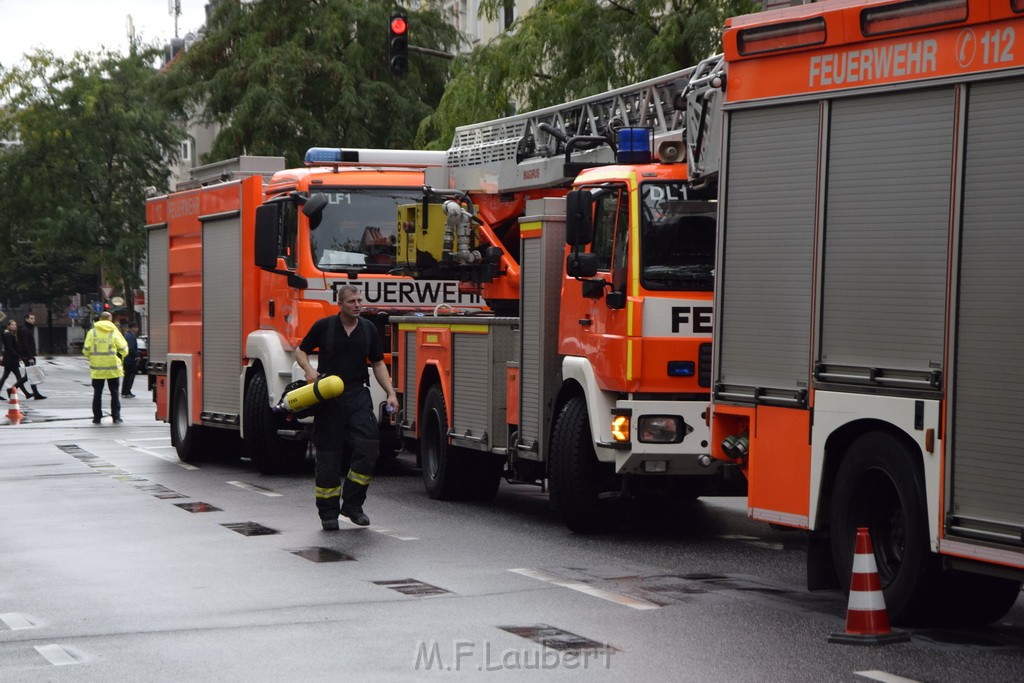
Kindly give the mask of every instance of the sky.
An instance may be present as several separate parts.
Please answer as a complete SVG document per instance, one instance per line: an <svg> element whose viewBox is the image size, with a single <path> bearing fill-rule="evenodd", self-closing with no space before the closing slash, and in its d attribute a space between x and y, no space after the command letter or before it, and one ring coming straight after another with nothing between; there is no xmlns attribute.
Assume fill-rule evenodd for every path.
<svg viewBox="0 0 1024 683"><path fill-rule="evenodd" d="M168 9L176 0L0 0L0 64L8 68L23 61L23 55L38 48L48 49L61 58L70 58L76 50L94 52L103 49L124 53L128 51L128 25L130 16L136 37L144 43L167 44L175 35L175 18ZM182 11L178 19L178 37L197 31L204 24L206 0L178 0Z"/></svg>

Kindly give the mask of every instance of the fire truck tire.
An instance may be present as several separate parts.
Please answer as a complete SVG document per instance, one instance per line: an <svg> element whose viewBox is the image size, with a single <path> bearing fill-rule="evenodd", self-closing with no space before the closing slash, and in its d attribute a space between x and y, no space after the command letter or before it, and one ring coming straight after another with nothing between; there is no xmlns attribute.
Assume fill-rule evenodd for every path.
<svg viewBox="0 0 1024 683"><path fill-rule="evenodd" d="M583 534L606 532L610 527L610 511L600 503L599 494L602 489L599 466L594 449L584 397L577 396L569 399L560 411L552 427L549 457L549 469L550 501L555 511L572 531Z"/></svg>
<svg viewBox="0 0 1024 683"><path fill-rule="evenodd" d="M304 455L307 449L307 441L294 441L281 438L277 433L277 424L269 403L269 397L266 379L262 372L257 372L250 381L246 389L243 416L245 428L244 442L246 454L258 470L264 474L275 474L299 470L304 461Z"/></svg>
<svg viewBox="0 0 1024 683"><path fill-rule="evenodd" d="M423 481L428 494L432 499L443 500L451 500L463 497L466 491L466 481L462 467L464 463L459 450L447 443L448 419L446 407L441 387L435 384L428 391L425 397L421 419L420 452Z"/></svg>
<svg viewBox="0 0 1024 683"><path fill-rule="evenodd" d="M845 591L849 589L857 529L864 526L869 529L885 603L891 622L899 624L929 623L934 620L933 604L936 599L940 565L938 556L931 552L926 512L926 502L923 474L913 461L908 449L892 434L873 432L861 436L851 445L839 468L832 498L831 521L832 552L839 578Z"/></svg>
<svg viewBox="0 0 1024 683"><path fill-rule="evenodd" d="M189 403L187 375L183 372L179 372L175 378L172 396L171 414L172 418L170 424L172 443L180 460L189 463L201 462L207 459L209 454L208 444L209 438L209 428L195 424L190 424Z"/></svg>

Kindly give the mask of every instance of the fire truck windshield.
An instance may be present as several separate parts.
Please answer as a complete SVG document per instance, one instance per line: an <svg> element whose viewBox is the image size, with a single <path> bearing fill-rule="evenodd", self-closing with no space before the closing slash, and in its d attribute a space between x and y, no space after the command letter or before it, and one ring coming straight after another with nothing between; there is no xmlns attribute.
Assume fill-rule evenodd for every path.
<svg viewBox="0 0 1024 683"><path fill-rule="evenodd" d="M325 188L321 191L328 200L319 225L311 233L311 245L314 262L323 271L358 269L369 272L386 273L395 267L397 205L418 202L422 197L420 188Z"/></svg>
<svg viewBox="0 0 1024 683"><path fill-rule="evenodd" d="M714 202L688 200L685 185L680 182L651 182L641 185L641 285L650 290L713 291L714 252L716 223Z"/></svg>

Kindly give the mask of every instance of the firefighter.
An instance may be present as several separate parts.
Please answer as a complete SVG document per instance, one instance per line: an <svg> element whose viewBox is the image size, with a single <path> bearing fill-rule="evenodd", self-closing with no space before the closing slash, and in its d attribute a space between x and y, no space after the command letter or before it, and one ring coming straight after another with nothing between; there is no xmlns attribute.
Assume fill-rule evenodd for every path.
<svg viewBox="0 0 1024 683"><path fill-rule="evenodd" d="M312 384L319 375L338 375L345 382L342 396L320 403L314 418L313 442L316 448L315 487L316 504L323 530L337 530L339 513L358 525L367 527L369 520L363 509L368 487L379 453L379 432L368 385L367 360L377 381L386 392L389 410L397 410L398 402L384 358L382 345L375 325L360 316L362 302L360 290L350 284L338 288L339 313L319 320L313 324L296 351L296 361L304 372L306 381ZM314 370L308 358L314 351L318 351L318 368Z"/></svg>
<svg viewBox="0 0 1024 683"><path fill-rule="evenodd" d="M93 399L92 408L94 424L100 424L102 417L102 395L104 384L108 387L111 397L111 414L114 423L121 423L119 393L120 378L123 374L122 360L128 353L128 345L115 324L110 313L105 311L85 336L82 352L89 360L90 372L93 390Z"/></svg>

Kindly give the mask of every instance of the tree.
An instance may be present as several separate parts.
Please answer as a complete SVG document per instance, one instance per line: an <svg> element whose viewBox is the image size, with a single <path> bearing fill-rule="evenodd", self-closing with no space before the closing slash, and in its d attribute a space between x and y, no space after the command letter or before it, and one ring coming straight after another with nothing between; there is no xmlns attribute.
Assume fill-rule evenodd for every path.
<svg viewBox="0 0 1024 683"><path fill-rule="evenodd" d="M399 5L381 0L262 0L253 4L229 0L214 5L204 35L173 63L167 78L170 97L182 114L196 110L204 122L221 124L221 129L206 162L247 154L285 156L289 166L300 165L306 149L313 146L388 148L411 148L419 122L430 113L440 99L447 81L448 61L412 52L407 77L397 78L389 73L387 36L388 18ZM434 3L425 3L423 9L408 12L412 45L447 51L459 44L458 32L445 22Z"/></svg>
<svg viewBox="0 0 1024 683"><path fill-rule="evenodd" d="M448 88L435 112L422 121L416 142L421 146L446 149L458 125L501 117L513 112L535 110L592 95L691 66L719 51L725 18L760 8L749 0L542 0L527 14L517 19L507 32L456 61ZM480 12L492 21L510 0L483 0Z"/></svg>
<svg viewBox="0 0 1024 683"><path fill-rule="evenodd" d="M20 144L0 154L0 243L12 246L0 254L0 285L14 304L33 300L58 309L83 279L102 271L111 283L118 283L125 292L139 285L138 270L145 251L145 188L167 189L168 164L182 135L166 110L161 109L155 93L154 50L133 50L130 56L109 53L79 54L66 62L45 51L29 55L24 64L0 74L0 138L18 139Z"/></svg>

